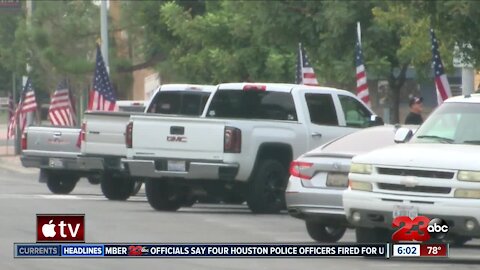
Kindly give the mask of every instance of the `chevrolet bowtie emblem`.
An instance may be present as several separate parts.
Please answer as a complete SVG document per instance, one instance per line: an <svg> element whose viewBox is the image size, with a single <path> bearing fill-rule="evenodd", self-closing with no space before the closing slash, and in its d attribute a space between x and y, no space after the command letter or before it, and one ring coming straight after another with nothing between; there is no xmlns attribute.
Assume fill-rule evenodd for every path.
<svg viewBox="0 0 480 270"><path fill-rule="evenodd" d="M404 177L400 182L401 184L406 186L407 187L414 187L418 184L418 180L415 177L411 176L406 176L408 177Z"/></svg>

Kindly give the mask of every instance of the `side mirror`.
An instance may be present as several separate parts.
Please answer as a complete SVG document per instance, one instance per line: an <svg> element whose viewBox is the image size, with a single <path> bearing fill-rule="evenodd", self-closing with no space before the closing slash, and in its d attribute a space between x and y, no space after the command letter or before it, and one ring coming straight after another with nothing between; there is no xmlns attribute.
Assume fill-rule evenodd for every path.
<svg viewBox="0 0 480 270"><path fill-rule="evenodd" d="M371 115L370 118L369 123L369 127L378 126L384 125L384 122L382 118L377 115Z"/></svg>
<svg viewBox="0 0 480 270"><path fill-rule="evenodd" d="M412 138L413 134L413 132L412 130L408 128L402 127L403 128L398 128L395 133L394 140L395 143L404 143L408 141Z"/></svg>

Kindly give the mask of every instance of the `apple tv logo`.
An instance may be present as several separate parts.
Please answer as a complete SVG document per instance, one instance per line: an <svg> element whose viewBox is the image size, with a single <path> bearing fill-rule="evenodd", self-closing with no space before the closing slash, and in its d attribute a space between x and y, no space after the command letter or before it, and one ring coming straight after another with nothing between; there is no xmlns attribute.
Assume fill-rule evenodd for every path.
<svg viewBox="0 0 480 270"><path fill-rule="evenodd" d="M85 242L85 214L37 214L37 242Z"/></svg>

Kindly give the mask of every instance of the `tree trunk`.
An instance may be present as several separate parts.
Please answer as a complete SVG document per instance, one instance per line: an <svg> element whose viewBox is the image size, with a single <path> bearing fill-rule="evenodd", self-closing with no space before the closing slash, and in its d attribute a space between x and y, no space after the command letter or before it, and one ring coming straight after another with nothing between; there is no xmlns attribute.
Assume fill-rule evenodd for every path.
<svg viewBox="0 0 480 270"><path fill-rule="evenodd" d="M401 123L399 116L400 100L400 96L401 90L406 80L406 74L408 67L409 63L402 64L402 66L397 77L394 73L395 67L391 67L390 75L388 80L389 84L390 93L391 101L390 99L392 109L391 114L391 123Z"/></svg>

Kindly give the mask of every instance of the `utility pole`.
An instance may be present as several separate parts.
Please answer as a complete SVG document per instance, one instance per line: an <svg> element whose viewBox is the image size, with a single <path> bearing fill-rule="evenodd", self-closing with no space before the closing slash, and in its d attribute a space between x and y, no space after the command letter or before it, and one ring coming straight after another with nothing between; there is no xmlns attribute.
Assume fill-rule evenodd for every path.
<svg viewBox="0 0 480 270"><path fill-rule="evenodd" d="M107 5L107 1L109 0L101 0L101 10L100 14L101 24L101 49L107 72L109 72L109 66L108 39L108 20Z"/></svg>
<svg viewBox="0 0 480 270"><path fill-rule="evenodd" d="M19 122L19 118L18 114L15 114L16 119L15 144L15 155L17 155L21 154L21 136L22 136L20 127ZM31 25L31 20L33 9L33 4L32 0L26 0L26 13L27 11L26 23L27 29L30 29ZM22 86L24 89L28 77L23 75L22 80ZM31 67L27 61L26 68L27 75L31 72ZM31 114L27 114L27 124L31 121L28 117L32 117ZM22 99L20 95L19 100Z"/></svg>

